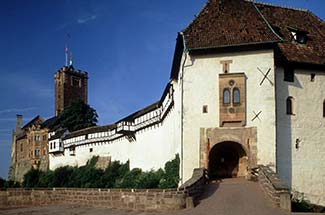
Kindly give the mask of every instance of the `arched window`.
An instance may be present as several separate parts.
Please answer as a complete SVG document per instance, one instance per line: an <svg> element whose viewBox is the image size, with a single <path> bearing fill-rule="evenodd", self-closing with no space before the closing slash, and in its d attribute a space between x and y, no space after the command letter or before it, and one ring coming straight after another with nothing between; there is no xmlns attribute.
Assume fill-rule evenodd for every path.
<svg viewBox="0 0 325 215"><path fill-rule="evenodd" d="M235 104L239 104L240 102L240 92L238 88L234 88L233 93L233 103Z"/></svg>
<svg viewBox="0 0 325 215"><path fill-rule="evenodd" d="M223 104L230 104L230 93L229 89L224 89L223 94Z"/></svg>
<svg viewBox="0 0 325 215"><path fill-rule="evenodd" d="M286 113L289 115L294 115L294 98L290 96L290 97L287 98L286 103Z"/></svg>

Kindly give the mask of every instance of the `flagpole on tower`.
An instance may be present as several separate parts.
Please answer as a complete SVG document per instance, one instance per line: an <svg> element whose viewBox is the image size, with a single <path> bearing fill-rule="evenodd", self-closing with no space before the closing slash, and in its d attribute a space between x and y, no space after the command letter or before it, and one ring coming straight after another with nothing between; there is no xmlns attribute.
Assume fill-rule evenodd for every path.
<svg viewBox="0 0 325 215"><path fill-rule="evenodd" d="M68 48L66 44L65 53L65 66L68 66Z"/></svg>
<svg viewBox="0 0 325 215"><path fill-rule="evenodd" d="M69 33L66 33L66 37L67 35L66 39L65 54L65 66L68 66L69 52L69 41L71 37Z"/></svg>

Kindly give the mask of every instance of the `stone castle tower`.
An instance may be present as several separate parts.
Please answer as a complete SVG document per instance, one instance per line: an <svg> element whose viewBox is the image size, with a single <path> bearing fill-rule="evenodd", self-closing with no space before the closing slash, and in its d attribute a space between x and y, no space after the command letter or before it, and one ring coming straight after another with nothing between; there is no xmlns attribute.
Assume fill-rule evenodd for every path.
<svg viewBox="0 0 325 215"><path fill-rule="evenodd" d="M69 67L65 66L55 73L54 80L55 78L55 115L57 116L64 111L63 110L74 102L80 100L86 103L88 102L88 95L87 97L88 89L88 72L83 72L79 70L75 70L71 64Z"/></svg>

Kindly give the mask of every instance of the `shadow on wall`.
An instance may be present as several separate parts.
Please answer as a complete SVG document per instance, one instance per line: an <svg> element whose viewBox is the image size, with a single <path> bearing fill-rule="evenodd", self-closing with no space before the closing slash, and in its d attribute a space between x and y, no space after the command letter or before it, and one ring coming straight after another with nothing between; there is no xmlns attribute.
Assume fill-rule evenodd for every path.
<svg viewBox="0 0 325 215"><path fill-rule="evenodd" d="M294 76L294 82L288 82L284 81L284 73L283 71L277 81L279 82L277 88L277 120L277 144L276 148L277 164L277 173L288 185L291 190L292 184L292 156L294 148L296 145L296 141L292 133L292 121L296 114L297 108L297 101L294 97L291 101L291 109L288 105L287 99L292 96L289 91L289 87L299 88L301 89L303 88L300 82Z"/></svg>

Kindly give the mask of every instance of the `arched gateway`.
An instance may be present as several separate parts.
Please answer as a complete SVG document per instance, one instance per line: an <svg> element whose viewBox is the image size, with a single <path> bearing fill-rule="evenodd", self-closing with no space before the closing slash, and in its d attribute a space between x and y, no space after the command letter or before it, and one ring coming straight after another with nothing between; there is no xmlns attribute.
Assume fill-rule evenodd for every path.
<svg viewBox="0 0 325 215"><path fill-rule="evenodd" d="M211 179L224 178L245 177L247 176L248 164L248 157L246 152L243 148L239 143L229 141L225 141L217 144L212 147L209 153L208 164L208 170L209 178Z"/></svg>
<svg viewBox="0 0 325 215"><path fill-rule="evenodd" d="M235 177L251 178L250 169L257 166L257 129L253 127L243 127L239 128L200 128L200 167L208 170L208 173L211 179Z"/></svg>

